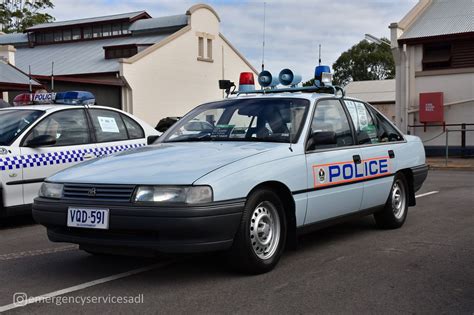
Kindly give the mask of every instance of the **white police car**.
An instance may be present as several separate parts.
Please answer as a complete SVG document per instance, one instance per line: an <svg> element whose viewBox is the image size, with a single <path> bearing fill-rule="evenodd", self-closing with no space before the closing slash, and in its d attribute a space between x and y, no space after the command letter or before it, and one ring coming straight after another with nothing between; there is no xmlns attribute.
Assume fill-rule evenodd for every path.
<svg viewBox="0 0 474 315"><path fill-rule="evenodd" d="M243 84L254 84L246 74L241 81L240 95L225 100L204 104L191 111L168 130L154 145L88 162L61 172L47 179L33 205L33 215L36 221L46 226L49 239L56 242L70 242L91 253L111 252L115 253L132 248L150 249L163 252L194 252L227 250L232 264L246 272L259 273L271 270L277 263L286 244L294 244L298 235L353 216L374 214L378 226L385 228L400 228L406 219L408 206L415 205L415 193L421 186L427 174L423 144L418 137L404 135L374 108L364 102L337 94L332 86L244 91ZM214 128L200 133L185 133L188 123L197 121L209 123ZM260 83L273 81L261 77Z"/></svg>
<svg viewBox="0 0 474 315"><path fill-rule="evenodd" d="M140 147L146 145L148 136L155 136L159 133L142 121L124 112L106 107L89 105L81 106L50 104L44 105L20 106L0 109L0 216L12 215L30 212L33 199L38 196L38 191L45 178L59 171L83 161L104 155Z"/></svg>

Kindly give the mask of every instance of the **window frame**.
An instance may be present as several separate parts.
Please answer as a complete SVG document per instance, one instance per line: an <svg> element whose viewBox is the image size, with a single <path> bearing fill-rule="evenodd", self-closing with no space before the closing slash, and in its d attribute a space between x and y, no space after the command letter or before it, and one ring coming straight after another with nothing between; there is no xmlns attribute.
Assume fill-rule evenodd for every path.
<svg viewBox="0 0 474 315"><path fill-rule="evenodd" d="M86 120L89 139L88 143L69 145L56 145L41 147L39 148L52 148L65 147L80 146L94 144L95 140L91 132L91 127L87 111L85 108L70 108L68 109L64 109L53 112L49 114L44 113L43 115L38 118L34 125L30 126L30 128L24 135L20 142L19 147L30 148L26 144L26 140L36 127L42 122L49 117L53 115L64 111L79 110L83 110ZM20 134L17 138L21 136Z"/></svg>

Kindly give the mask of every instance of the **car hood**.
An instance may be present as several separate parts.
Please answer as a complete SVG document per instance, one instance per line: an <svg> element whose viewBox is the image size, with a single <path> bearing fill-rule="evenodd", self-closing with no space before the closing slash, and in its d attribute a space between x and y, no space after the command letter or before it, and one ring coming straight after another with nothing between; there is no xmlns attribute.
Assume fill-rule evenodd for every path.
<svg viewBox="0 0 474 315"><path fill-rule="evenodd" d="M86 162L60 172L48 178L47 181L67 183L124 184L177 185L191 184L201 177L219 168L242 159L257 155L275 148L282 146L282 144L274 143L223 142L197 142L195 143L174 143L160 144L141 148Z"/></svg>

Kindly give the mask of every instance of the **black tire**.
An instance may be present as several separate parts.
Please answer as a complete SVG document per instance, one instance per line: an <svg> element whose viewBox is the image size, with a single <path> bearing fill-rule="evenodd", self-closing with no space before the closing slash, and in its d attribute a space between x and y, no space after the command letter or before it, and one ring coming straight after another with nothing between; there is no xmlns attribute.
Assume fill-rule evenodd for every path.
<svg viewBox="0 0 474 315"><path fill-rule="evenodd" d="M375 213L374 216L376 223L379 228L386 229L393 229L400 228L404 223L406 219L408 212L409 193L407 181L405 177L402 173L397 173L394 179L387 202L386 203L383 210ZM396 195L400 196L398 200L396 199Z"/></svg>
<svg viewBox="0 0 474 315"><path fill-rule="evenodd" d="M232 247L228 253L229 264L238 271L250 274L260 274L265 273L271 270L275 267L284 251L287 233L287 223L283 203L275 193L268 189L259 189L251 194L247 200L243 213L240 226L234 240ZM265 248L261 248L257 246L269 240L270 244ZM256 233L254 226L257 226L262 229L262 233ZM279 233L275 232L278 225ZM272 230L271 226L276 226ZM275 222L268 224L266 222ZM276 237L277 233L280 236Z"/></svg>

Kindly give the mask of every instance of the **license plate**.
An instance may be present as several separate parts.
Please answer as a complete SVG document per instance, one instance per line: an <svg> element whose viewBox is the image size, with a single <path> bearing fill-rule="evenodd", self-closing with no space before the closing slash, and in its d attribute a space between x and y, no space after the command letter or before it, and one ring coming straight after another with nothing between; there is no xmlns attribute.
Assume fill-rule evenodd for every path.
<svg viewBox="0 0 474 315"><path fill-rule="evenodd" d="M68 227L88 228L95 229L108 229L109 225L109 209L102 209L82 208L68 207L67 224Z"/></svg>

